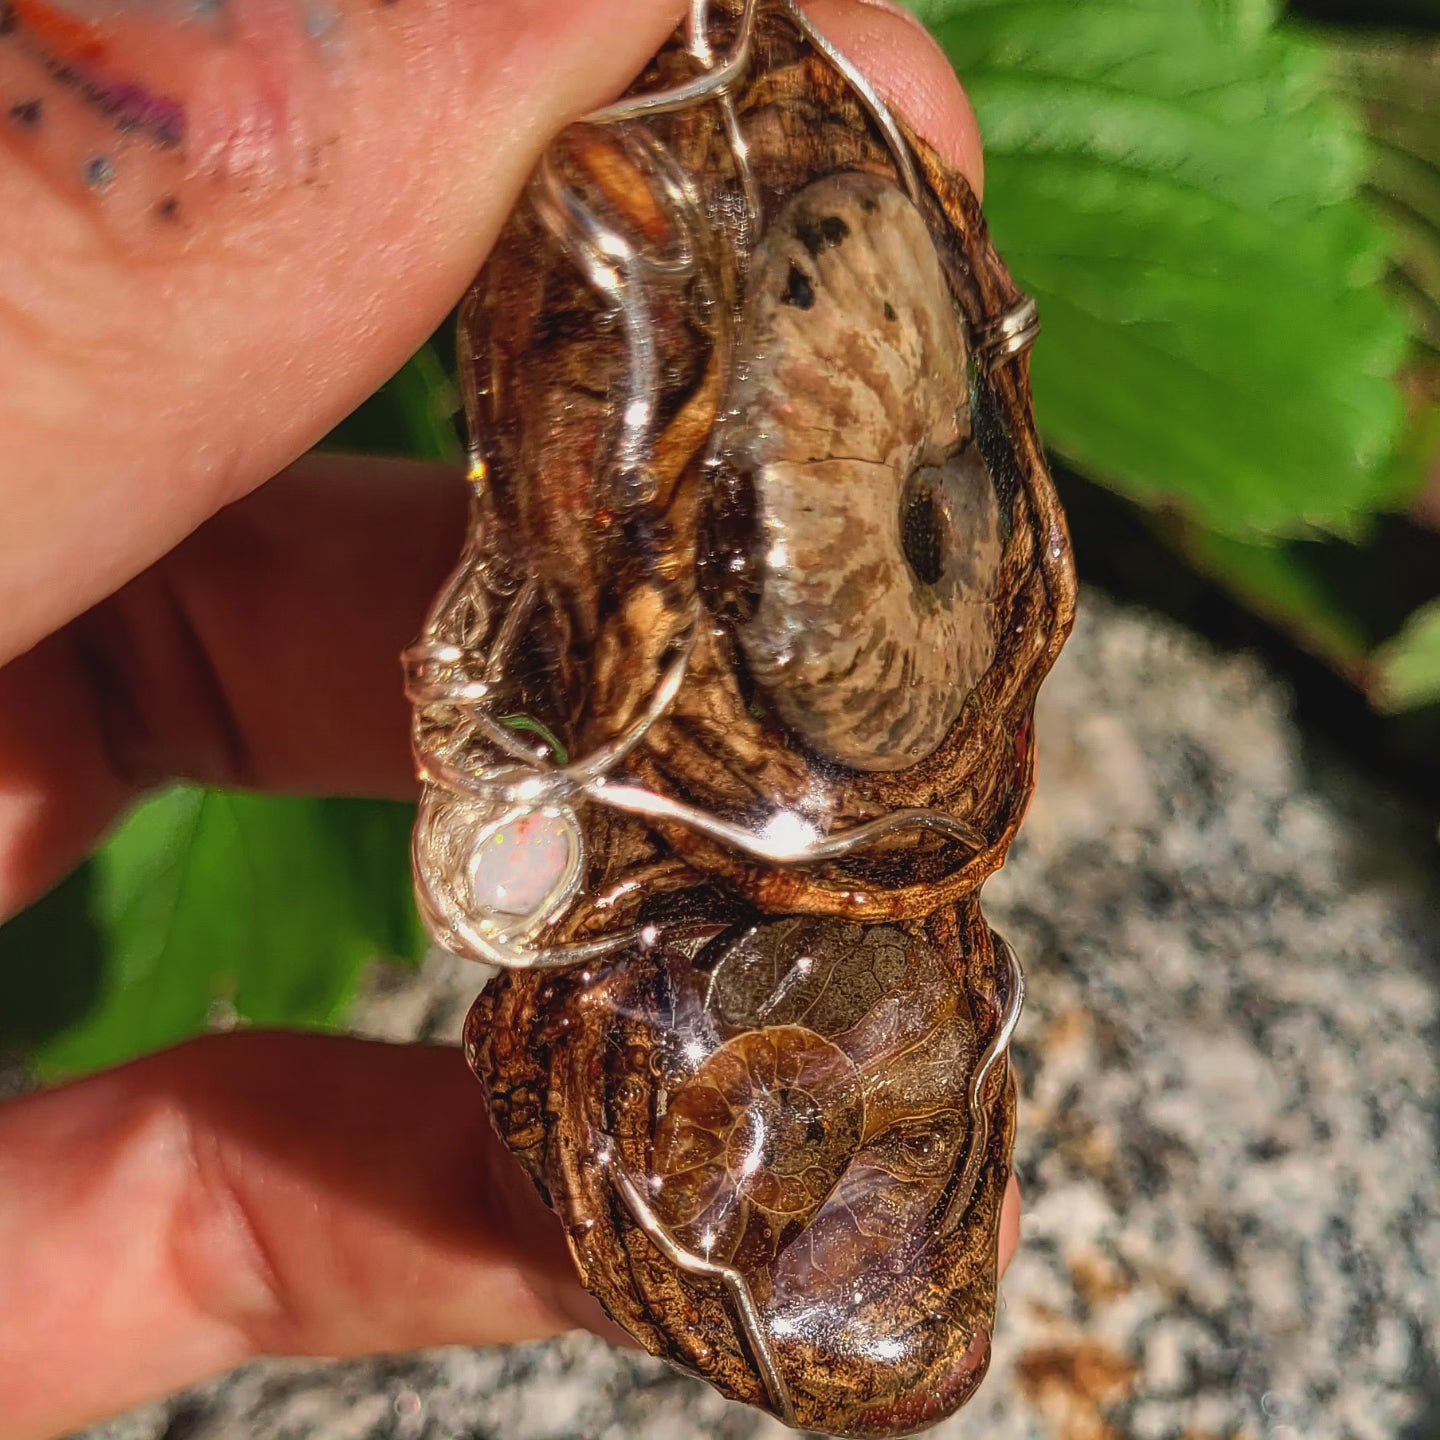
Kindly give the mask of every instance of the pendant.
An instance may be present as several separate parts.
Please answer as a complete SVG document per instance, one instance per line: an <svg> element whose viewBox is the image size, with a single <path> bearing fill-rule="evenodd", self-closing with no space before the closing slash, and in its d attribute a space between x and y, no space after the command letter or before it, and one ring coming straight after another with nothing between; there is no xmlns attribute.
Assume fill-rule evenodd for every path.
<svg viewBox="0 0 1440 1440"><path fill-rule="evenodd" d="M418 896L437 941L498 970L470 1013L465 1046L499 1132L563 1222L580 1279L647 1350L795 1426L837 1435L890 1436L926 1427L963 1405L984 1377L995 1320L999 1215L1011 1163L1016 1097L1006 1054L1023 998L1017 957L984 921L977 896L1016 834L1034 778L1033 700L1071 625L1076 591L1069 542L1032 421L1026 356L1039 324L996 256L968 186L905 127L790 0L695 0L687 23L619 103L566 130L545 158L461 310L460 354L472 449L473 512L466 551L406 661L423 793L414 841Z"/></svg>

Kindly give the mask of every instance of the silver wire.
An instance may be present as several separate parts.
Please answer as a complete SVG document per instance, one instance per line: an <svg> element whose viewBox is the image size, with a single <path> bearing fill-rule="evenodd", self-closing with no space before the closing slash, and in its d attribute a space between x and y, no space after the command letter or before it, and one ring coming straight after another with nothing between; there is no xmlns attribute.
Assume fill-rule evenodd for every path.
<svg viewBox="0 0 1440 1440"><path fill-rule="evenodd" d="M617 475L615 500L623 509L642 504L654 497L654 485L645 461L657 409L659 364L650 311L641 288L629 275L638 254L626 239L605 224L565 186L548 155L539 166L532 196L538 216L581 267L590 286L603 296L612 312L619 316L625 331L628 366L627 397L620 411L620 429L608 467Z"/></svg>
<svg viewBox="0 0 1440 1440"><path fill-rule="evenodd" d="M989 1115L984 1104L984 1087L997 1062L1004 1058L1008 1065L1008 1053L1022 1012L1025 995L1024 975L1016 952L1004 937L993 931L992 935L1006 958L1008 986L996 1032L977 1063L969 1088L971 1131L959 1187L949 1203L949 1214L962 1216L966 1213L975 1190L989 1137Z"/></svg>
<svg viewBox="0 0 1440 1440"><path fill-rule="evenodd" d="M541 809L588 801L646 819L677 824L759 861L796 866L836 860L903 830L926 830L978 850L985 842L973 828L937 809L909 808L826 835L802 817L780 812L757 831L634 784L614 781L611 775L668 709L683 682L697 633L698 613L645 710L621 737L580 760L561 767L487 712L540 595L533 578L513 587L480 678L457 673L474 653L438 637L447 615L466 593L466 578L482 559L469 552L432 613L424 638L407 653L407 694L416 707L445 706L459 713L465 740L481 739L508 762L474 767L449 758L469 747L416 727L416 756L422 779L477 808L487 828ZM745 0L728 53L718 58L710 40L711 0L689 0L685 46L704 72L683 85L623 99L584 118L593 125L621 125L624 142L644 161L675 221L676 249L667 256L644 252L582 202L547 156L530 191L538 214L621 320L626 336L629 370L610 471L614 499L622 510L653 500L657 484L647 465L658 411L659 363L645 282L684 278L697 272L694 236L704 217L692 184L667 150L645 127L623 124L718 101L755 239L762 223L759 193L733 99L752 62L759 0ZM643 933L633 929L595 940L542 948L533 939L477 920L454 901L428 892L434 878L423 863L417 828L417 867L423 910L461 943L495 964L513 968L569 966L627 947ZM861 72L813 24L795 0L783 2L804 38L845 78L885 139L905 190L918 203L922 193L913 153L891 111ZM983 331L976 346L987 365L1021 352L1039 331L1035 305L1024 301ZM503 597L487 570L482 576L489 604Z"/></svg>
<svg viewBox="0 0 1440 1440"><path fill-rule="evenodd" d="M920 204L922 190L912 151L892 112L861 70L816 27L797 0L784 0L788 12L809 43L823 55L848 83L881 132L896 164L904 189L913 203Z"/></svg>
<svg viewBox="0 0 1440 1440"><path fill-rule="evenodd" d="M763 213L758 184L750 163L748 142L740 125L733 90L727 87L717 95L727 140L745 203L749 244L753 247L763 227ZM709 40L709 20L710 0L691 0L687 23L687 47L694 58L709 70L715 66L714 52ZM754 26L754 13L741 17L741 31Z"/></svg>
<svg viewBox="0 0 1440 1440"><path fill-rule="evenodd" d="M781 1373L760 1312L745 1276L735 1267L708 1259L679 1245L645 1199L643 1193L617 1159L613 1142L608 1136L597 1149L596 1156L642 1231L670 1263L690 1274L720 1280L734 1302L741 1329L762 1376L771 1404L788 1426L798 1426L789 1390Z"/></svg>
<svg viewBox="0 0 1440 1440"><path fill-rule="evenodd" d="M977 335L976 349L979 357L987 366L994 367L1032 347L1041 331L1038 306L1034 299L1024 296L1017 304L991 322Z"/></svg>
<svg viewBox="0 0 1440 1440"><path fill-rule="evenodd" d="M830 836L821 836L797 816L792 822L788 812L777 812L784 822L770 834L758 833L640 787L609 784L602 780L587 787L587 796L616 809L662 821L672 821L755 858L783 865L816 863L841 858L892 833L909 829L924 829L940 833L978 850L984 843L973 828L940 811L919 808L898 810ZM812 829L810 835L802 837L801 827Z"/></svg>
<svg viewBox="0 0 1440 1440"><path fill-rule="evenodd" d="M624 97L583 117L586 123L605 125L671 113L705 103L732 90L747 74L753 55L753 39L758 0L746 0L734 42L726 58L717 65L710 56L710 68L689 82L663 90ZM687 41L691 54L704 63L710 54L708 36L698 29L708 18L708 3L704 0L692 0L687 25ZM697 50L697 35L704 51Z"/></svg>
<svg viewBox="0 0 1440 1440"><path fill-rule="evenodd" d="M638 153L656 181L662 199L669 207L677 239L674 254L656 255L642 250L601 218L566 185L550 155L542 159L530 191L537 215L580 267L588 282L605 300L625 330L628 371L624 400L619 407L619 433L605 467L614 505L622 511L651 502L656 495L656 480L648 465L659 408L660 366L647 283L656 280L683 280L696 274L695 234L702 223L700 204L690 181L667 150L647 129L635 125L621 130L622 142Z"/></svg>
<svg viewBox="0 0 1440 1440"><path fill-rule="evenodd" d="M508 970L534 970L567 968L607 957L644 939L644 931L636 927L586 941L546 947L534 944L534 932L565 912L581 885L583 858L575 846L562 883L549 898L542 917L534 924L519 924L513 929L472 915L459 900L454 876L442 887L433 873L433 831L440 818L430 797L422 803L413 839L417 905L431 934L454 953ZM493 816L481 829L487 834L511 820L509 814Z"/></svg>

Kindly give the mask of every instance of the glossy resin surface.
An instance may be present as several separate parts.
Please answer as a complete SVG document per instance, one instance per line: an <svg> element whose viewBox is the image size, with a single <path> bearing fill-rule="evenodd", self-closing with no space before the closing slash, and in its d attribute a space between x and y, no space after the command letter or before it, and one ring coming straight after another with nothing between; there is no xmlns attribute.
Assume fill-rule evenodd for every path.
<svg viewBox="0 0 1440 1440"><path fill-rule="evenodd" d="M556 143L466 301L460 332L476 495L469 548L408 662L425 796L415 842L418 886L432 930L450 948L502 967L472 1011L466 1045L499 1130L564 1223L581 1277L614 1317L650 1350L799 1426L835 1434L900 1435L949 1414L983 1378L995 1318L997 1234L1015 1121L1006 1053L1023 988L1014 955L982 919L977 893L1014 838L1033 779L1030 711L1074 614L1072 557L1030 417L1026 354L1034 316L998 262L966 185L893 121L786 2L702 6L634 88L682 97L653 114L575 126Z"/></svg>

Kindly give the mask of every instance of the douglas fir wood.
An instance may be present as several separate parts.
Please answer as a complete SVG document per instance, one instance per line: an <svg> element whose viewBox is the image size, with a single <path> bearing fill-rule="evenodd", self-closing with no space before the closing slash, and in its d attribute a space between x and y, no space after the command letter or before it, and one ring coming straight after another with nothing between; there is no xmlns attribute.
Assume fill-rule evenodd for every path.
<svg viewBox="0 0 1440 1440"><path fill-rule="evenodd" d="M582 1281L646 1349L797 1426L842 1435L902 1435L963 1404L985 1375L995 1317L998 1231L1015 1123L1007 1053L1023 991L1017 960L980 914L979 891L1014 839L1033 781L1032 703L1071 625L1075 595L1069 542L1031 419L1027 352L1038 324L994 252L968 186L895 119L787 0L696 0L689 20L622 101L558 138L464 304L459 341L474 452L469 546L407 662L424 796L416 834L417 888L441 943L500 968L472 1010L465 1043L499 1131L563 1222Z"/></svg>

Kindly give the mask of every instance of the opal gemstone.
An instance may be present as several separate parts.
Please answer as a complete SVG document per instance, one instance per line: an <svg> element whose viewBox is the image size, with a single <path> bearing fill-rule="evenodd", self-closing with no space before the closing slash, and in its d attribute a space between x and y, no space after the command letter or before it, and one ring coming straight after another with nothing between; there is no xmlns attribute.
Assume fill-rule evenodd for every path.
<svg viewBox="0 0 1440 1440"><path fill-rule="evenodd" d="M479 913L533 919L545 912L572 868L573 851L578 839L573 818L557 812L531 811L496 829L477 845L470 861L470 883L475 907Z"/></svg>

